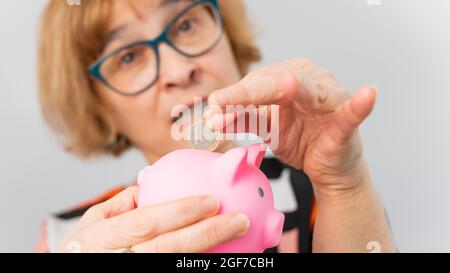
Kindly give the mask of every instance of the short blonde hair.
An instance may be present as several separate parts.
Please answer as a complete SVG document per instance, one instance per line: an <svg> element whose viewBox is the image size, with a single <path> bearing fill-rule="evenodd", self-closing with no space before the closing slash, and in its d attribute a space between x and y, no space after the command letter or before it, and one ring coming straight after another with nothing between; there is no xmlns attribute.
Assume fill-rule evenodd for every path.
<svg viewBox="0 0 450 273"><path fill-rule="evenodd" d="M62 142L68 150L82 157L103 154L119 155L131 146L129 142L121 138L112 145L110 141L118 136L113 122L104 108L93 86L93 82L89 75L88 66L97 59L105 33L111 10L111 2L102 0L83 0L81 6L69 6L66 1L56 0L50 0L41 18L38 60L38 74L40 102L43 114L50 127L60 136ZM229 39L242 76L246 74L250 65L260 60L260 53L255 43L255 38L245 12L245 7L241 0L219 0L224 22L225 33Z"/></svg>

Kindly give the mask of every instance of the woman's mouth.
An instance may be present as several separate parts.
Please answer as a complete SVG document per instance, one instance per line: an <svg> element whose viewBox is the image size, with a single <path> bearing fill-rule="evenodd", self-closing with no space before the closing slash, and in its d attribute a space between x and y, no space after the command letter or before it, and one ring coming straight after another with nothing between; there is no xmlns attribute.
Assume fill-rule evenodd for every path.
<svg viewBox="0 0 450 273"><path fill-rule="evenodd" d="M206 111L208 106L207 99L208 101L208 97L198 97L200 98L194 100L196 101L189 104L176 106L176 107L180 107L178 111L173 111L176 112L174 113L179 112L177 116L172 117L171 122L173 124L178 123L176 122L188 123L192 122L197 119L201 118Z"/></svg>

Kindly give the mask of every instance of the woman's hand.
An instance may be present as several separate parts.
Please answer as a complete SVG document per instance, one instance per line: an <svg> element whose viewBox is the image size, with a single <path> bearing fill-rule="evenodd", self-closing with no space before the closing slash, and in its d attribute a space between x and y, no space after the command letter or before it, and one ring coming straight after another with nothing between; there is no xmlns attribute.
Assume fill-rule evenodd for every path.
<svg viewBox="0 0 450 273"><path fill-rule="evenodd" d="M352 97L334 78L330 72L305 59L288 61L265 67L250 74L236 84L213 93L209 98L210 110L205 115L208 119L209 126L219 130L258 133L258 129L266 127L271 128L270 137L278 137L279 141L267 140L265 135L260 135L271 147L278 158L295 168L303 169L312 181L318 211L315 220L313 242L313 252L368 252L371 246L376 245L381 252L395 251L394 245L383 207L373 187L367 166L363 156L363 151L357 127L366 119L373 109L376 98L376 90L372 87L363 87ZM267 117L267 124L252 125L248 123L252 119L246 119L247 125L238 119L245 111L222 114L227 105L256 106L260 108L252 112L260 117ZM279 136L273 136L274 130L278 124ZM277 116L273 110L279 110Z"/></svg>
<svg viewBox="0 0 450 273"><path fill-rule="evenodd" d="M279 120L270 120L272 111L267 111L267 107L260 108L259 114L263 113L268 115L268 126L275 121L279 126L279 143L274 152L277 157L290 166L304 170L313 183L316 193L332 193L354 189L360 186L367 174L360 139L357 128L371 112L374 106L376 97L376 90L372 87L362 87L352 98L347 90L338 83L330 72L318 66L306 59L299 59L268 66L251 73L236 84L213 93L210 97L209 102L212 110L206 116L210 118L209 124L216 129L230 128L234 129L234 122L243 113L228 113L216 115L220 111L214 110L216 105L225 110L225 105L262 106L269 106L273 109L279 109ZM249 132L250 125L246 125L245 131Z"/></svg>
<svg viewBox="0 0 450 273"><path fill-rule="evenodd" d="M86 212L73 232L67 236L59 248L59 252L183 252L203 252L217 245L241 236L247 232L249 225L248 219L243 214L227 214L216 216L220 206L218 200L205 196L200 196L144 208L136 208L138 187L130 187L109 200L93 207Z"/></svg>

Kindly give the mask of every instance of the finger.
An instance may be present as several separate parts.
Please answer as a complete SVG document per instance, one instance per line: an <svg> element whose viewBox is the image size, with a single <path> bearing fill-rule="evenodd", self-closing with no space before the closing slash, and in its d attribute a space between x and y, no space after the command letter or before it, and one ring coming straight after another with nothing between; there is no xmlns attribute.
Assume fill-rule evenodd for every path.
<svg viewBox="0 0 450 273"><path fill-rule="evenodd" d="M276 105L269 106L262 106L255 108L228 114L222 116L218 115L208 121L208 127L214 131L220 131L222 134L222 139L227 140L238 140L238 133L252 134L258 136L264 144L268 144L269 148L273 151L277 150L279 143L280 129L279 124L280 114L280 106Z"/></svg>
<svg viewBox="0 0 450 273"><path fill-rule="evenodd" d="M279 105L273 105L269 106L261 106L257 108L248 108L244 110L240 110L237 112L228 113L223 115L215 115L206 122L210 129L219 130L223 133L227 134L246 133L254 134L262 137L265 134L271 132L272 123L271 122L273 113L277 113L279 110Z"/></svg>
<svg viewBox="0 0 450 273"><path fill-rule="evenodd" d="M337 109L334 115L334 121L328 130L328 134L332 137L335 142L342 145L347 143L353 136L355 131L370 114L372 112L376 102L377 92L376 88L368 86L358 90L354 96Z"/></svg>
<svg viewBox="0 0 450 273"><path fill-rule="evenodd" d="M290 99L304 111L323 112L333 112L340 105L349 98L348 92L337 83L331 79L324 81L315 81L309 78L298 76L293 73L289 73L282 78L280 83L282 92L284 93L285 97Z"/></svg>
<svg viewBox="0 0 450 273"><path fill-rule="evenodd" d="M154 206L140 208L113 218L107 219L95 227L103 232L101 240L105 248L112 249L127 247L153 238L161 234L173 231L192 224L212 216L218 213L220 206L218 199L206 196L197 196Z"/></svg>
<svg viewBox="0 0 450 273"><path fill-rule="evenodd" d="M272 76L264 76L266 77L252 78L246 78L235 84L220 90L216 91L210 95L208 101L209 105L217 105L224 109L228 105L244 105L242 106L253 105L258 106L275 104L281 100L283 95L280 88L277 77Z"/></svg>
<svg viewBox="0 0 450 273"><path fill-rule="evenodd" d="M194 225L169 233L164 234L155 238L155 239L136 245L131 248L133 252L146 253L195 253L204 252L218 245L229 241L244 235L247 234L250 224L248 219L244 214L226 214L207 219Z"/></svg>
<svg viewBox="0 0 450 273"><path fill-rule="evenodd" d="M116 216L134 209L137 207L138 188L137 186L133 186L124 190L116 195L110 199L104 202L94 206L87 210L80 220L78 224L78 228L84 227L108 218Z"/></svg>

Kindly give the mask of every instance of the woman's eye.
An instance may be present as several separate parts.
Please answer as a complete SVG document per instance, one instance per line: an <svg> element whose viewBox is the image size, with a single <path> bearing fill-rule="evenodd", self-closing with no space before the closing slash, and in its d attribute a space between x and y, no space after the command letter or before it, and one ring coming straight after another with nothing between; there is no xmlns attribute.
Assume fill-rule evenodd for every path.
<svg viewBox="0 0 450 273"><path fill-rule="evenodd" d="M128 52L127 54L123 55L120 59L120 63L123 64L127 65L128 64L132 63L134 61L135 55L133 52Z"/></svg>
<svg viewBox="0 0 450 273"><path fill-rule="evenodd" d="M194 22L193 20L184 20L178 27L178 32L182 32L181 33L190 31L193 28Z"/></svg>

